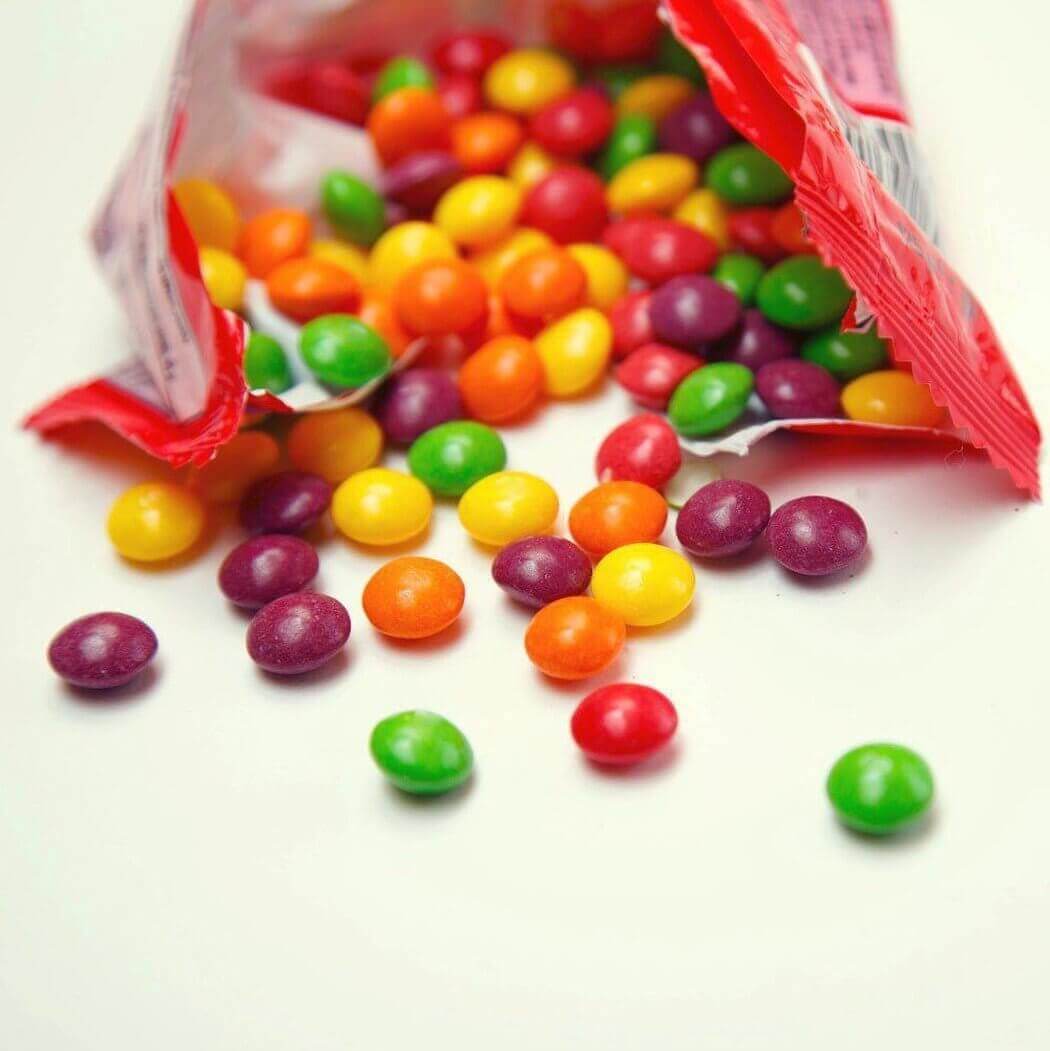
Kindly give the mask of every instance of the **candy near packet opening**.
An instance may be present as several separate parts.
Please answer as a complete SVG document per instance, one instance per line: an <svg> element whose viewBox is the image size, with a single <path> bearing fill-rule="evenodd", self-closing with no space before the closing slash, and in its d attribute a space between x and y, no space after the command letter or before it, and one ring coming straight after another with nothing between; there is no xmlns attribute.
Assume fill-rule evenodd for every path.
<svg viewBox="0 0 1050 1051"><path fill-rule="evenodd" d="M247 392L241 369L248 329L237 315L212 305L202 282L195 243L170 189L178 179L191 174L215 177L248 215L275 204L316 210L316 186L333 164L376 186L382 169L368 134L346 122L362 115L328 111L354 102L338 83L308 111L252 89L281 76L294 89L294 70L306 63L421 51L443 30L470 21L511 27L519 41L550 38L586 59L629 59L652 44L654 0L512 0L464 5L433 0L406 0L396 5L306 0L196 0L179 43L170 79L120 172L91 233L99 263L129 320L138 359L111 375L68 391L30 416L26 425L43 432L82 419L100 420L153 454L177 465L206 462L238 429L246 406L274 412L318 408L360 400L365 389L330 398L324 388L294 390L287 398ZM891 340L894 354L948 411L957 431L1034 496L1038 494L1039 427L985 313L937 248L933 209L896 75L889 12L882 0L667 0L660 13L702 66L713 100L735 129L769 155L791 176L806 232L824 262L839 269L857 296L845 319ZM738 452L777 428L870 435L937 435L945 432L832 419L763 421L711 441L683 441L694 453Z"/></svg>

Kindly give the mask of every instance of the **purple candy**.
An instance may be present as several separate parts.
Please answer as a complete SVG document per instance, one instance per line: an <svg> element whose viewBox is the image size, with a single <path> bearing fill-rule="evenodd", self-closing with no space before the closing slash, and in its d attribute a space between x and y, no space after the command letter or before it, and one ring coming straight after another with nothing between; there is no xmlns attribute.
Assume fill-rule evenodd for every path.
<svg viewBox="0 0 1050 1051"><path fill-rule="evenodd" d="M394 165L385 172L383 179L383 191L385 196L414 212L429 212L443 193L463 175L462 167L455 157L444 151L426 151L412 154Z"/></svg>
<svg viewBox="0 0 1050 1051"><path fill-rule="evenodd" d="M310 527L322 516L329 506L332 494L332 486L320 476L304 472L286 471L264 478L251 486L241 503L240 516L242 525L251 533L301 533Z"/></svg>
<svg viewBox="0 0 1050 1051"><path fill-rule="evenodd" d="M737 363L756 371L771 362L795 356L795 344L787 333L766 319L758 309L750 308L743 311L740 323L734 331L720 344L718 357Z"/></svg>
<svg viewBox="0 0 1050 1051"><path fill-rule="evenodd" d="M739 321L741 306L735 294L708 276L688 275L673 278L652 292L649 307L651 324L657 340L685 349L700 350L707 344L727 335Z"/></svg>
<svg viewBox="0 0 1050 1051"><path fill-rule="evenodd" d="M771 507L769 498L763 490L750 483L734 480L717 480L702 487L682 506L677 519L676 532L679 541L685 549L698 556L716 558L734 555L746 549L761 535L769 520Z"/></svg>
<svg viewBox="0 0 1050 1051"><path fill-rule="evenodd" d="M277 598L262 608L252 619L247 632L247 650L253 661L269 672L282 675L295 675L310 671L328 662L346 643L352 627L346 607L332 597L314 592L303 591Z"/></svg>
<svg viewBox="0 0 1050 1051"><path fill-rule="evenodd" d="M683 154L701 163L736 139L732 128L719 111L707 93L696 93L689 99L675 107L662 121L659 128L659 142L662 149L667 152Z"/></svg>
<svg viewBox="0 0 1050 1051"><path fill-rule="evenodd" d="M584 552L572 542L562 538L546 536L535 536L522 539L503 548L492 563L492 577L511 597L527 606L537 608L561 598L583 594L589 585L591 574L591 564Z"/></svg>
<svg viewBox="0 0 1050 1051"><path fill-rule="evenodd" d="M401 445L409 445L424 432L440 424L462 418L463 410L458 387L452 375L444 370L433 368L413 368L392 376L381 391L372 411L390 442Z"/></svg>
<svg viewBox="0 0 1050 1051"><path fill-rule="evenodd" d="M844 502L821 496L808 496L789 501L777 509L771 518L767 530L767 538L774 556L781 565L792 572L809 576L823 576L851 567L861 558L867 544L867 532L863 521L856 511Z"/></svg>
<svg viewBox="0 0 1050 1051"><path fill-rule="evenodd" d="M158 644L156 636L150 627L136 617L117 612L101 612L82 617L70 623L55 636L48 649L48 659L54 671L73 686L91 689L105 689L123 685L139 674L154 657Z"/></svg>
<svg viewBox="0 0 1050 1051"><path fill-rule="evenodd" d="M281 534L267 534L246 540L233 549L224 560L218 574L219 587L225 596L236 605L256 609L281 596L302 590L316 576L319 566L318 556L310 544L298 537Z"/></svg>
<svg viewBox="0 0 1050 1051"><path fill-rule="evenodd" d="M840 390L837 382L826 369L813 363L796 359L785 359L766 364L756 373L755 390L772 416L782 419L791 419L834 417L840 415Z"/></svg>

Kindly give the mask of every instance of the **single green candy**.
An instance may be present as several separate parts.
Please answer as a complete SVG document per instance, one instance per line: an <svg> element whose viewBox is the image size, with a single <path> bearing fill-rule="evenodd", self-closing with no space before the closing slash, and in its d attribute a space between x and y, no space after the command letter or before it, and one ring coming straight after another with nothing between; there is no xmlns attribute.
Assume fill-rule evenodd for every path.
<svg viewBox="0 0 1050 1051"><path fill-rule="evenodd" d="M882 743L873 743L856 748L844 754L831 768L826 786L828 796L840 820L852 830L880 837L897 832L916 822L930 807L934 793L934 780L927 763L915 752L901 745Z"/></svg>
<svg viewBox="0 0 1050 1051"><path fill-rule="evenodd" d="M759 284L756 296L757 306L769 320L786 328L804 330L820 329L840 319L852 299L852 292L837 269L824 266L815 255L796 255L779 263L766 272Z"/></svg>
<svg viewBox="0 0 1050 1051"><path fill-rule="evenodd" d="M865 332L841 332L836 325L813 335L804 342L800 352L802 358L823 367L842 383L847 382L861 375L886 367L889 359L887 341L879 337L873 327Z"/></svg>
<svg viewBox="0 0 1050 1051"><path fill-rule="evenodd" d="M743 253L726 253L719 258L712 274L713 278L736 295L743 306L751 306L754 302L757 289L766 267L757 257Z"/></svg>
<svg viewBox="0 0 1050 1051"><path fill-rule="evenodd" d="M613 100L617 99L623 91L637 80L651 73L647 66L633 64L608 64L595 67L590 76L603 86Z"/></svg>
<svg viewBox="0 0 1050 1051"><path fill-rule="evenodd" d="M663 72L680 76L690 80L700 86L706 86L706 79L699 64L691 52L683 46L668 28L662 32L658 47L657 62Z"/></svg>
<svg viewBox="0 0 1050 1051"><path fill-rule="evenodd" d="M719 362L701 367L688 375L673 392L668 408L670 422L680 434L690 438L707 436L722 430L735 421L744 411L754 386L753 372L745 366L730 362Z"/></svg>
<svg viewBox="0 0 1050 1051"><path fill-rule="evenodd" d="M376 331L356 317L343 314L329 314L312 320L302 328L300 336L300 353L306 365L320 382L341 389L357 388L383 375L389 370L392 358L387 344Z"/></svg>
<svg viewBox="0 0 1050 1051"><path fill-rule="evenodd" d="M294 380L284 350L276 340L260 332L252 332L244 352L243 365L245 381L250 390L265 389L277 395L293 386Z"/></svg>
<svg viewBox="0 0 1050 1051"><path fill-rule="evenodd" d="M433 89L435 85L434 79L428 68L419 60L406 56L392 58L383 66L377 75L373 89L373 102L377 102L395 91L409 87Z"/></svg>
<svg viewBox="0 0 1050 1051"><path fill-rule="evenodd" d="M458 497L482 478L502 470L508 461L504 441L494 429L478 422L462 420L441 424L421 434L410 447L407 458L410 471L434 493L440 496Z"/></svg>
<svg viewBox="0 0 1050 1051"><path fill-rule="evenodd" d="M400 790L419 795L438 795L458 787L468 779L473 769L473 752L467 739L457 727L445 718L429 711L415 710L398 713L381 721L373 729L370 741L370 749L373 759L386 777Z"/></svg>
<svg viewBox="0 0 1050 1051"><path fill-rule="evenodd" d="M711 158L705 173L706 184L732 205L745 206L764 205L778 203L789 197L794 189L792 181L779 165L770 157L749 143L739 143L723 148Z"/></svg>
<svg viewBox="0 0 1050 1051"><path fill-rule="evenodd" d="M386 207L383 197L371 186L359 178L345 171L333 170L325 175L321 188L322 205L325 216L338 233L347 239L363 247L370 247L383 232L386 226Z"/></svg>
<svg viewBox="0 0 1050 1051"><path fill-rule="evenodd" d="M599 172L605 180L609 180L618 172L633 161L654 151L657 143L657 129L653 120L644 114L629 114L620 117L615 124L599 160Z"/></svg>

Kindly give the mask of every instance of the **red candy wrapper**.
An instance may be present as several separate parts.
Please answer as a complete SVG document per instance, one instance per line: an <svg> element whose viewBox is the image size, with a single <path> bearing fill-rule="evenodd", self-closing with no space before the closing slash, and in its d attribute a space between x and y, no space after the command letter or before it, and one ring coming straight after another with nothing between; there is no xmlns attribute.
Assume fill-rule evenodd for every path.
<svg viewBox="0 0 1050 1051"><path fill-rule="evenodd" d="M365 396L361 390L335 398L306 381L283 398L248 393L240 374L246 327L238 317L211 306L200 278L195 246L169 189L180 175L210 175L229 188L245 211L273 202L316 209L316 187L323 172L336 165L374 181L379 167L363 130L261 93L253 85L295 82L296 70L317 62L365 70L369 57L424 48L438 32L481 16L526 40L545 36L592 60L632 59L656 30L654 0L509 0L463 6L444 0L363 0L197 0L179 48L165 98L143 130L94 227L92 238L100 263L128 318L139 358L118 373L66 392L31 416L26 424L43 432L83 418L101 420L151 453L177 465L205 462L235 433L246 406L282 411L327 407ZM854 328L875 324L895 355L947 410L958 437L981 449L1023 489L1038 496L1038 424L986 314L938 250L935 214L896 73L890 16L884 0L667 0L660 13L701 63L715 101L733 125L791 174L808 236L825 262L839 268L857 296L846 322ZM739 452L777 428L837 434L933 436L943 432L825 419L758 422L717 441L682 443L695 453Z"/></svg>

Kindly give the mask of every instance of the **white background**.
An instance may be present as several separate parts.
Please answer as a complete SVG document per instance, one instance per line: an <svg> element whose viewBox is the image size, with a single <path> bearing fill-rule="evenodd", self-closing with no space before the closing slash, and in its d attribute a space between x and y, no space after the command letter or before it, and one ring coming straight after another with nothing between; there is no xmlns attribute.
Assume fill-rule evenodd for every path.
<svg viewBox="0 0 1050 1051"><path fill-rule="evenodd" d="M347 660L303 683L273 683L243 653L244 618L226 606L212 582L232 529L190 566L147 572L120 563L103 536L104 512L119 490L156 469L114 440L44 442L14 430L17 417L58 388L119 359L126 349L117 312L93 269L81 234L165 62L181 4L124 0L0 3L2 311L6 347L3 396L3 686L0 698L0 1046L7 1051L408 1051L520 1051L945 1048L1032 1051L1050 1046L1046 1001L1050 696L1047 653L1050 518L979 458L943 450L787 438L729 469L767 485L775 502L816 490L853 501L869 522L874 557L855 580L803 586L763 559L732 568L700 568L695 608L671 629L633 636L614 675L663 688L679 705L681 733L670 759L633 776L600 775L582 763L568 735L568 717L583 687L556 688L533 672L520 645L527 618L489 582L487 558L464 538L450 506L440 507L423 552L450 560L468 582L463 630L437 647L384 644L360 615L360 589L384 557L325 542L321 585L347 603L356 622ZM1044 422L1050 423L1046 16L1042 2L897 1L903 70L934 176L950 255L984 300ZM925 832L896 842L866 843L838 829L822 796L826 768L846 747L885 737L920 749L938 776L937 816ZM130 610L154 625L162 644L154 680L110 703L87 703L63 689L44 664L48 638L70 618L102 607ZM387 789L365 751L371 725L389 712L418 704L445 712L472 738L479 766L471 789L422 805ZM548 409L535 424L507 432L513 464L548 476L567 505L592 483L591 458L600 436L628 411L618 390Z"/></svg>

